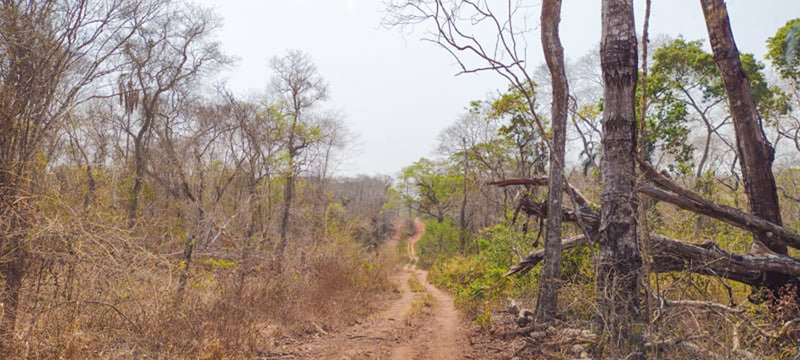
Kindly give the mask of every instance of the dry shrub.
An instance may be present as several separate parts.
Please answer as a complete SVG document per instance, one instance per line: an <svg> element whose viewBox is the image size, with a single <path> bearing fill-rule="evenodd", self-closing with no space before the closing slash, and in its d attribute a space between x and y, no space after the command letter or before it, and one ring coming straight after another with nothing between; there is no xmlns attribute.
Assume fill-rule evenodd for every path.
<svg viewBox="0 0 800 360"><path fill-rule="evenodd" d="M239 248L227 246L197 250L189 269L189 282L182 297L177 296L179 279L184 270L178 241L170 240L173 246L170 252L156 253L141 244L148 244L148 239L135 236L113 224L96 222L95 218L61 209L56 216L40 217L28 242L32 257L22 289L15 347L6 357L39 359L130 358L169 358L214 359L251 358L270 352L275 341L288 334L298 335L310 330L340 326L366 313L376 298L391 288L388 267L394 254L369 252L345 233L313 246L295 243L288 250L285 271L277 273L270 269L269 249L262 249L242 262Z"/></svg>

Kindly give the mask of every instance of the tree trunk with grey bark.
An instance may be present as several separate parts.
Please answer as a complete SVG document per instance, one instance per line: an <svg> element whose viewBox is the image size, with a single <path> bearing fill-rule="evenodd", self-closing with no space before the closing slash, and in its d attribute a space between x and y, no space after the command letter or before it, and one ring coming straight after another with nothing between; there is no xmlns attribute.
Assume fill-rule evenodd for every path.
<svg viewBox="0 0 800 360"><path fill-rule="evenodd" d="M564 161L567 114L568 108L568 86L564 62L563 48L560 41L558 28L560 20L561 0L544 0L542 4L541 22L542 26L541 33L544 54L552 79L552 91L553 95L551 107L552 125L552 147L550 153L550 168L548 186L548 211L546 235L544 244L545 252L545 260L539 280L539 285L536 309L536 322L548 321L556 317L558 312L557 297L560 285L561 242L562 228L561 206L564 183L563 165Z"/></svg>
<svg viewBox="0 0 800 360"><path fill-rule="evenodd" d="M466 143L466 140L462 138L462 148L464 152L463 193L462 201L460 211L460 251L462 255L466 255L466 232L467 234L466 208L468 200L468 155Z"/></svg>
<svg viewBox="0 0 800 360"><path fill-rule="evenodd" d="M601 195L601 220L598 239L599 251L596 266L596 300L601 317L600 324L608 335L612 345L619 356L637 358L643 356L643 340L639 293L642 262L637 239L637 207L635 193L635 164L636 148L635 89L638 75L637 60L637 44L632 0L603 0L602 6L601 66L604 83L603 132L603 154L601 168L603 187Z"/></svg>
<svg viewBox="0 0 800 360"><path fill-rule="evenodd" d="M284 189L284 206L281 221L279 242L276 250L274 266L277 272L281 272L286 249L288 245L288 234L291 209L293 199L295 174L294 175L295 158L297 154L297 150L295 146L295 138L297 127L298 117L297 112L299 111L295 107L295 115L290 130L288 145L288 168L286 178L286 183Z"/></svg>
<svg viewBox="0 0 800 360"><path fill-rule="evenodd" d="M143 151L137 143L134 151L134 182L131 193L131 196L128 209L128 227L131 228L136 226L140 195L143 187L143 180L145 163Z"/></svg>
<svg viewBox="0 0 800 360"><path fill-rule="evenodd" d="M779 226L782 222L775 180L772 170L772 165L774 158L774 150L765 135L752 95L750 85L744 71L733 35L726 6L724 0L701 0L715 62L722 76L728 100L729 108L734 125L742 175L752 214ZM784 255L788 254L787 247L774 239L765 232L754 232L753 252L762 252L769 251ZM775 292L790 283L799 281L781 274L769 272L764 275L766 287Z"/></svg>

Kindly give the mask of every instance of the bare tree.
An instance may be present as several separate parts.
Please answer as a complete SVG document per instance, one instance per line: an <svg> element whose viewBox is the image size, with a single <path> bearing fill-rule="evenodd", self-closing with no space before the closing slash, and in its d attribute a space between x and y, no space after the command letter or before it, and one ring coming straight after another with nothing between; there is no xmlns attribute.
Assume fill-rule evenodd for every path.
<svg viewBox="0 0 800 360"><path fill-rule="evenodd" d="M469 127L470 121L469 117L477 115L473 113L464 116L459 122L443 131L439 137L439 151L448 156L461 166L462 178L462 197L459 212L459 241L461 254L465 254L466 249L468 220L467 211L469 184L470 158L474 142L467 139L471 135Z"/></svg>
<svg viewBox="0 0 800 360"><path fill-rule="evenodd" d="M281 268L287 244L291 210L294 193L295 181L299 171L298 164L298 158L314 139L309 127L310 115L307 111L319 102L327 99L327 85L319 74L309 55L299 51L291 50L283 57L271 59L271 67L275 73L272 83L272 88L285 104L290 123L288 130L286 149L287 155L286 183L284 189L284 204L280 228L280 239L276 248L275 263L277 269Z"/></svg>
<svg viewBox="0 0 800 360"><path fill-rule="evenodd" d="M199 78L229 61L219 50L219 44L211 39L211 35L220 25L218 19L207 10L188 5L177 4L165 4L153 21L140 29L125 45L123 64L124 70L118 78L120 103L124 106L125 114L136 118L125 129L133 142L133 170L134 180L128 210L129 228L136 224L140 196L143 186L148 151L156 123L160 119L169 119L169 112L175 112L182 95L180 90L196 82Z"/></svg>
<svg viewBox="0 0 800 360"><path fill-rule="evenodd" d="M268 229L271 223L273 214L272 177L279 175L278 166L280 162L278 158L280 151L283 147L283 139L284 127L280 121L280 114L262 96L247 100L239 100L232 94L226 92L225 97L231 109L231 115L236 126L231 141L246 159L244 172L246 179L247 195L245 203L250 206L250 214L245 237L249 239L259 234L263 237L263 241L267 240ZM264 197L258 189L261 184L266 184L266 205L260 200Z"/></svg>
<svg viewBox="0 0 800 360"><path fill-rule="evenodd" d="M552 148L550 154L550 165L547 202L548 208L547 226L544 245L545 249L545 259L539 281L539 288L537 297L536 316L537 321L543 322L555 317L558 313L557 298L560 282L561 243L562 227L561 211L564 181L564 163L569 94L563 51L560 40L558 27L560 22L561 0L545 0L542 4L541 21L542 25L541 34L545 57L552 79L552 102L551 107L552 129Z"/></svg>
<svg viewBox="0 0 800 360"><path fill-rule="evenodd" d="M316 204L318 213L324 214L318 227L321 231L321 236L315 236L315 247L322 240L328 240L328 214L330 199L330 182L343 160L343 156L348 152L348 146L356 138L343 121L344 115L339 112L331 111L319 115L316 122L319 132L319 137L314 143L311 150L314 155L317 186L316 193Z"/></svg>
<svg viewBox="0 0 800 360"><path fill-rule="evenodd" d="M441 132L438 139L437 152L457 165L461 174L461 202L459 209L460 242L463 247L462 251L467 251L468 232L492 223L497 220L494 216L497 212L487 210L491 208L502 209L502 197L498 197L496 189L485 185L486 181L506 177L505 172L513 162L506 155L512 151L511 141L499 133L501 119L488 114L488 102L473 102L468 111L460 116L456 122Z"/></svg>
<svg viewBox="0 0 800 360"><path fill-rule="evenodd" d="M19 292L26 269L27 255L26 232L35 219L29 191L35 190L33 163L37 152L44 152L46 144L54 139L54 134L63 126L66 119L76 106L96 96L97 92L86 91L117 70L111 61L120 54L128 40L149 20L149 9L158 6L159 1L141 0L132 1L52 0L36 1L4 1L0 6L0 215L0 251L4 260L0 269L6 280L2 302L5 307L0 325L0 335L6 347L12 338L19 301ZM141 14L141 18L135 19L129 14Z"/></svg>
<svg viewBox="0 0 800 360"><path fill-rule="evenodd" d="M724 82L729 107L735 130L737 147L746 191L752 214L779 226L782 222L776 184L772 168L774 157L774 151L765 134L752 94L750 84L745 74L732 32L725 2L721 0L701 0L715 62ZM754 232L752 251L759 253L772 252L783 255L788 254L787 246L775 240L768 232ZM766 272L765 284L771 291L778 291L788 283L798 281L782 274Z"/></svg>

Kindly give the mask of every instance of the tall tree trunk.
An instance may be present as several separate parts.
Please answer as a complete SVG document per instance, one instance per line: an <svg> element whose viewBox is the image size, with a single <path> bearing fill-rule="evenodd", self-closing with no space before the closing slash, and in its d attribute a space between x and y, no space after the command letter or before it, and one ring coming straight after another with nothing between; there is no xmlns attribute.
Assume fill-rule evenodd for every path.
<svg viewBox="0 0 800 360"><path fill-rule="evenodd" d="M637 219L638 223L637 230L641 256L643 260L642 275L642 286L644 290L645 300L644 304L645 308L643 319L649 326L651 324L650 317L651 308L649 282L651 271L651 256L652 250L650 244L650 240L647 213L652 203L648 204L648 199L642 195L638 193L637 202ZM647 87L648 75L648 57L649 35L649 26L651 10L651 0L645 0L645 13L642 36L642 56L641 79L640 86L642 91L638 126L637 127L637 158L644 163L647 159L646 149L643 145L646 138L646 123L648 104L648 91ZM648 326L648 331L652 330ZM640 173L640 176L645 175Z"/></svg>
<svg viewBox="0 0 800 360"><path fill-rule="evenodd" d="M139 199L143 187L144 165L144 155L142 152L141 145L137 142L134 147L134 182L131 194L128 211L128 227L131 228L136 225L139 205Z"/></svg>
<svg viewBox="0 0 800 360"><path fill-rule="evenodd" d="M281 268L287 245L288 245L288 232L291 208L293 199L294 187L294 175L292 170L289 171L284 189L284 204L280 229L280 238L278 246L276 250L276 261L277 269ZM289 166L293 168L293 163Z"/></svg>
<svg viewBox="0 0 800 360"><path fill-rule="evenodd" d="M602 0L601 64L604 83L603 133L603 153L601 169L603 188L601 195L601 222L598 236L599 250L596 267L596 301L602 317L601 322L619 356L639 358L643 356L643 345L639 290L642 262L637 239L637 208L635 193L635 164L636 148L635 89L638 75L637 60L637 44L632 0Z"/></svg>
<svg viewBox="0 0 800 360"><path fill-rule="evenodd" d="M541 33L544 55L552 78L552 91L553 95L551 107L552 125L552 147L550 153L550 170L548 184L548 211L546 235L544 244L545 252L545 257L539 281L539 285L536 310L536 320L540 322L549 320L557 316L557 297L560 286L561 243L562 227L562 214L560 210L562 206L564 179L563 169L564 165L566 128L568 105L568 84L565 70L563 50L559 36L559 27L561 8L561 0L544 0L542 4L541 22L542 26Z"/></svg>
<svg viewBox="0 0 800 360"><path fill-rule="evenodd" d="M288 166L286 182L284 189L284 204L280 229L280 237L275 256L275 267L277 271L281 270L286 248L288 244L288 232L291 208L294 190L294 175L295 158L297 151L295 148L295 135L298 118L296 113L290 129L291 132L289 137L288 146L289 153L288 158Z"/></svg>
<svg viewBox="0 0 800 360"><path fill-rule="evenodd" d="M725 2L721 0L701 0L715 62L723 79L736 135L737 145L745 188L752 214L778 225L782 223L776 185L772 169L774 151L765 134L752 95L750 85L744 71L733 35ZM751 251L758 252L768 249L779 254L787 254L787 247L777 242L766 233L756 231ZM765 284L771 290L778 290L793 279L782 275L767 272L765 276Z"/></svg>
<svg viewBox="0 0 800 360"><path fill-rule="evenodd" d="M468 154L466 144L466 140L462 138L462 148L464 152L464 162L463 185L463 195L461 207L460 212L460 251L462 255L466 255L466 209L468 198Z"/></svg>
<svg viewBox="0 0 800 360"><path fill-rule="evenodd" d="M93 173L91 165L87 163L87 170L86 168L87 176L87 192L84 198L83 209L84 213L88 212L94 199L96 190L96 184Z"/></svg>

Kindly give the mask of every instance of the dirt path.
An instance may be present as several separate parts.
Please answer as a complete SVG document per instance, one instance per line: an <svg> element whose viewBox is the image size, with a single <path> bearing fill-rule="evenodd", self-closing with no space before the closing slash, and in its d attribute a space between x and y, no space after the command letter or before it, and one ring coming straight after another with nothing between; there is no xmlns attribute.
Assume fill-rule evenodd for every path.
<svg viewBox="0 0 800 360"><path fill-rule="evenodd" d="M293 355L285 359L390 359L394 360L417 359L461 359L460 352L468 346L459 315L450 296L427 282L427 272L416 268L417 258L414 245L421 237L424 232L424 224L415 219L416 234L408 239L407 253L412 262L405 265L396 278L400 296L392 301L386 309L368 318L364 322L339 331L325 334L293 347L289 352ZM432 306L417 314L419 304L415 304L425 293L412 291L408 280L415 276L432 299ZM399 230L396 234L389 242L389 246L393 249L400 245ZM397 222L396 227L402 227L402 222Z"/></svg>
<svg viewBox="0 0 800 360"><path fill-rule="evenodd" d="M427 319L426 324L417 335L408 342L395 348L390 356L392 360L419 358L428 359L459 359L460 350L465 346L465 336L459 315L453 304L453 300L448 294L432 285L427 280L428 272L417 268L416 265L419 260L416 254L415 245L425 231L424 226L419 220L415 218L416 235L409 239L407 250L412 263L406 268L409 272L413 271L427 292L432 295L434 302L432 318Z"/></svg>

